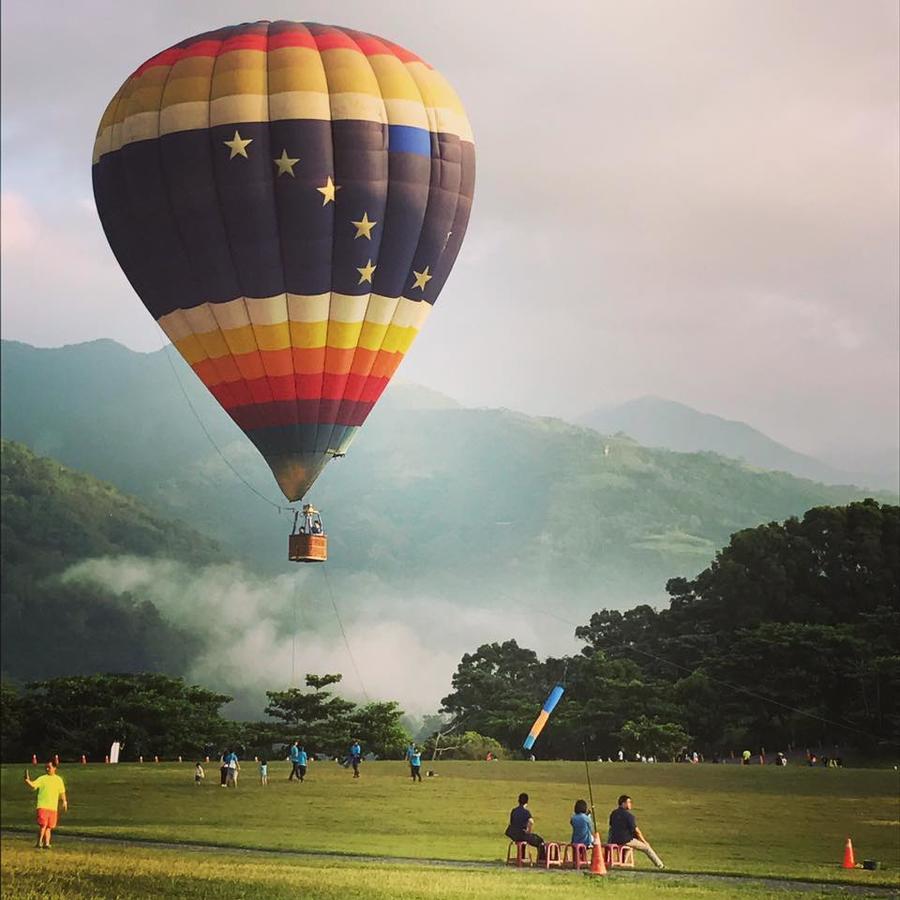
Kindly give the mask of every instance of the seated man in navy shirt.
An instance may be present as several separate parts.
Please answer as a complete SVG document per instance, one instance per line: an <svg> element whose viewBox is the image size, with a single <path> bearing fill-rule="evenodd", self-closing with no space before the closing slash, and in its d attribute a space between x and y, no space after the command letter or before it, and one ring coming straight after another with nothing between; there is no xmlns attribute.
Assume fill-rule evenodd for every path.
<svg viewBox="0 0 900 900"><path fill-rule="evenodd" d="M632 798L624 794L618 798L618 808L612 811L609 818L609 828L608 843L631 847L636 850L640 850L647 855L657 868L665 868L663 862L646 840L641 831L636 824L635 818L631 811L632 807Z"/></svg>
<svg viewBox="0 0 900 900"><path fill-rule="evenodd" d="M509 824L505 832L506 836L515 842L524 842L538 849L539 858L543 858L544 852L544 840L532 831L534 822L531 812L527 806L529 798L527 793L521 793L518 798L518 806L511 811Z"/></svg>

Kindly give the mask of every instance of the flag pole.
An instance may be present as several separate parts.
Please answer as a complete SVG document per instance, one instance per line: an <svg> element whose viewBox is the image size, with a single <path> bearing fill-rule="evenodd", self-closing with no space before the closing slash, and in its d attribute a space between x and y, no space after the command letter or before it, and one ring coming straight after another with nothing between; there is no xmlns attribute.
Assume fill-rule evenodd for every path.
<svg viewBox="0 0 900 900"><path fill-rule="evenodd" d="M586 774L586 778L589 791L590 804L591 808L591 814L595 830L597 829L596 815L594 808L594 803L592 789L585 743L582 742Z"/></svg>

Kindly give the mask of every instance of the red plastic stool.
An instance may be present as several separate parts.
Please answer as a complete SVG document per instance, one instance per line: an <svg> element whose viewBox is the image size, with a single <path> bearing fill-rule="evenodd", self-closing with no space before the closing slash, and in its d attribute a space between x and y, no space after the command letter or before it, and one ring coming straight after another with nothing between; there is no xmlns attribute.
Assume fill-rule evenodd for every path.
<svg viewBox="0 0 900 900"><path fill-rule="evenodd" d="M523 841L521 842L510 842L507 851L507 865L513 864L519 867L528 866L532 866L533 862L530 850L530 845ZM513 847L516 847L516 854L513 858Z"/></svg>
<svg viewBox="0 0 900 900"><path fill-rule="evenodd" d="M556 842L545 842L544 849L544 858L543 863L545 868L556 867L561 867L562 863L560 852L560 844Z"/></svg>
<svg viewBox="0 0 900 900"><path fill-rule="evenodd" d="M589 862L586 845L582 843L576 844L565 844L563 851L563 866L570 865L578 871L583 866L588 866Z"/></svg>
<svg viewBox="0 0 900 900"><path fill-rule="evenodd" d="M605 861L607 868L634 868L634 861L633 848L624 845L610 844L605 844L603 847L605 854Z"/></svg>

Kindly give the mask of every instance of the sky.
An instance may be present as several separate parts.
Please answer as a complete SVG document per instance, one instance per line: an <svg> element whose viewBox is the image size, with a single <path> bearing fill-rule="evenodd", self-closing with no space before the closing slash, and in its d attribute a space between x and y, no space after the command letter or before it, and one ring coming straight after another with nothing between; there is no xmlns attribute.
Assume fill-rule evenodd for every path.
<svg viewBox="0 0 900 900"><path fill-rule="evenodd" d="M509 407L533 414L575 417L595 407L652 393L751 424L800 451L881 450L898 444L898 302L900 271L900 14L896 2L845 3L768 0L553 3L553 18L522 2L241 2L155 2L6 0L2 14L2 337L50 347L108 336L139 351L157 350L166 338L136 298L106 244L92 201L90 159L96 123L115 89L141 61L187 36L239 21L286 18L344 25L387 37L426 58L458 89L475 130L478 170L474 208L465 245L431 318L399 374L441 391L468 405Z"/></svg>

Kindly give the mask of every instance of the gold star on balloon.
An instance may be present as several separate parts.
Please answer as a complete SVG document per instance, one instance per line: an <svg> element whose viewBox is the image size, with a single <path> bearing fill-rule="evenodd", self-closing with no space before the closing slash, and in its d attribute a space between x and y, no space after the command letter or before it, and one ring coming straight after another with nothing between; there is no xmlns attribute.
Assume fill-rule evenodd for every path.
<svg viewBox="0 0 900 900"><path fill-rule="evenodd" d="M411 288L418 288L424 291L427 283L433 276L429 274L429 266L426 266L423 272L416 272L414 269L414 283Z"/></svg>
<svg viewBox="0 0 900 900"><path fill-rule="evenodd" d="M330 175L329 177L328 175L326 183L324 186L316 188L323 196L323 206L335 201L335 195L337 190L340 190L340 186L334 184Z"/></svg>
<svg viewBox="0 0 900 900"><path fill-rule="evenodd" d="M361 284L365 282L372 283L372 275L377 267L376 265L373 265L370 258L363 268L357 267L357 270L360 274L360 278L358 284Z"/></svg>
<svg viewBox="0 0 900 900"><path fill-rule="evenodd" d="M374 226L378 224L377 222L368 220L367 212L364 212L363 218L358 221L351 220L351 224L355 226L357 230L354 239L361 237L361 236L371 240L371 231Z"/></svg>
<svg viewBox="0 0 900 900"><path fill-rule="evenodd" d="M237 156L242 156L247 159L248 157L246 148L254 139L242 139L237 129L232 140L223 142L231 151L229 159L233 159Z"/></svg>
<svg viewBox="0 0 900 900"><path fill-rule="evenodd" d="M281 157L274 160L273 161L278 170L277 175L288 174L294 177L293 166L300 160L297 158L291 158L287 156L286 149L283 149Z"/></svg>

